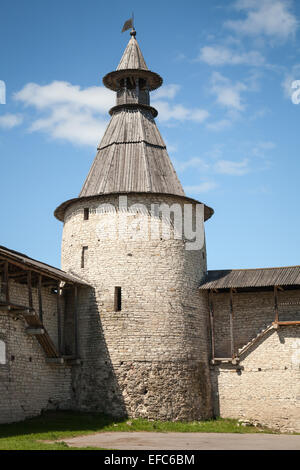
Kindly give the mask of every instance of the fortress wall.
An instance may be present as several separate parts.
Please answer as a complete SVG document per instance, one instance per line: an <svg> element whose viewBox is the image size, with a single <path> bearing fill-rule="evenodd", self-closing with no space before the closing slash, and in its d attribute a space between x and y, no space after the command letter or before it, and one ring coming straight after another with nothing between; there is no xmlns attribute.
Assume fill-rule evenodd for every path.
<svg viewBox="0 0 300 470"><path fill-rule="evenodd" d="M80 338L80 354L84 364L74 371L74 387L76 391L77 405L80 409L103 411L115 415L126 414L133 417L145 417L153 419L203 419L212 415L210 379L208 364L208 349L207 300L198 291L198 286L206 271L206 258L205 247L197 251L185 251L185 241L178 239L143 239L144 224L152 218L148 213L138 215L121 211L116 214L95 212L99 203L109 202L118 205L118 197L104 196L84 203L78 202L72 205L66 213L62 249L62 265L64 270L79 274L94 287L94 293L82 293L79 322ZM133 236L116 239L114 232L115 217L119 218L119 227L124 218L128 218L133 227ZM161 195L138 196L129 197L128 203L143 203L150 210L150 203L162 203ZM114 286L122 287L122 311L114 311ZM164 196L162 201L168 204L175 202L183 203L181 198ZM85 267L81 268L82 246L88 247ZM89 220L83 220L84 207L90 208Z"/></svg>
<svg viewBox="0 0 300 470"><path fill-rule="evenodd" d="M65 409L70 407L72 394L71 389L71 368L65 365L51 364L46 363L44 351L34 336L28 335L25 331L27 325L24 319L13 320L13 315L0 312L0 340L6 344L6 364L0 364L0 423L19 421L32 416L38 415L43 409ZM56 295L52 294L49 288L42 288L43 301L44 325L57 347ZM27 287L10 280L10 287L11 301L21 305L28 305ZM33 289L34 308L37 308L37 291Z"/></svg>
<svg viewBox="0 0 300 470"><path fill-rule="evenodd" d="M238 367L226 365L211 366L215 415L226 417L246 419L285 431L295 431L300 432L300 326L285 326L276 330L272 330L251 347L242 358ZM273 293L260 293L235 294L234 299L235 312L234 323L234 331L235 341L242 347L242 343L250 341L257 333L262 325L271 323L274 319L273 304ZM297 303L300 298L299 291L280 292L279 299L279 319L299 320L299 309ZM215 295L220 300L216 303L219 315L222 308L222 298L224 321L227 317L229 297L228 293ZM282 306L283 302L290 302L289 309L286 304ZM226 325L223 331L228 331Z"/></svg>

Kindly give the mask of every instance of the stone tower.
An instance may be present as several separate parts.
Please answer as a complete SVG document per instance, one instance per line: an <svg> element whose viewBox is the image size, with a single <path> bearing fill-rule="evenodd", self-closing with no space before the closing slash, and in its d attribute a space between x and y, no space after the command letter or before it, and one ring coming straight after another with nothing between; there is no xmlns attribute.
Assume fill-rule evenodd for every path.
<svg viewBox="0 0 300 470"><path fill-rule="evenodd" d="M198 202L186 197L169 157L165 145L154 120L158 113L150 104L150 92L162 85L162 77L148 69L136 39L136 31L131 30L131 37L116 71L107 74L103 80L105 86L117 92L116 105L110 110L111 120L98 148L97 154L79 196L60 205L55 212L56 217L64 223L62 246L62 269L81 277L91 285L90 291L79 292L78 350L82 365L73 368L73 387L77 406L83 410L95 410L115 415L175 420L205 419L212 416L211 393L208 360L208 325L207 298L197 289L206 272L206 252L204 244L195 249L187 249L187 238L182 236L182 228L175 221L175 209L185 217L184 206L190 206L195 224ZM203 204L205 221L212 215L213 210ZM161 209L171 208L171 215L167 216ZM204 224L200 226L204 240Z"/></svg>

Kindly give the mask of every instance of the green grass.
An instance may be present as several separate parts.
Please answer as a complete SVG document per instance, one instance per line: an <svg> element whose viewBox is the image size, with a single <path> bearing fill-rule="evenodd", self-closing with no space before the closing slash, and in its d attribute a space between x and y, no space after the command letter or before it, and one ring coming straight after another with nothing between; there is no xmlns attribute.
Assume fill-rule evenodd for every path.
<svg viewBox="0 0 300 470"><path fill-rule="evenodd" d="M188 422L174 422L152 421L141 419L116 419L102 414L98 414L60 411L61 412L47 412L38 417L32 418L18 423L4 424L0 425L0 450L70 450L65 443L46 443L40 441L54 441L61 439L100 432L109 431L127 431L176 432L210 432L233 433L252 433L261 432L272 433L272 430L259 428L252 426L239 426L238 420L217 418L216 420Z"/></svg>

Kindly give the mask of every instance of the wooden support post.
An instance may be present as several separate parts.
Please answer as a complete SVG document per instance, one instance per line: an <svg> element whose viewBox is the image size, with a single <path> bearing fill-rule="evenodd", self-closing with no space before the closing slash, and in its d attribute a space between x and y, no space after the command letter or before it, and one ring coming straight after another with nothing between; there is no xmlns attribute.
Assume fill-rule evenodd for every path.
<svg viewBox="0 0 300 470"><path fill-rule="evenodd" d="M32 275L31 271L28 271L27 274L27 278L28 296L28 304L31 310L33 307L33 303L32 286Z"/></svg>
<svg viewBox="0 0 300 470"><path fill-rule="evenodd" d="M211 290L209 290L208 297L209 310L210 322L211 342L211 348L212 360L214 360L215 356L215 349L214 330L214 313L213 298L213 294Z"/></svg>
<svg viewBox="0 0 300 470"><path fill-rule="evenodd" d="M74 287L74 328L75 348L75 355L77 359L79 356L79 352L78 333L78 289L76 285Z"/></svg>
<svg viewBox="0 0 300 470"><path fill-rule="evenodd" d="M8 304L10 304L10 298L9 281L9 266L8 261L5 261L4 266L4 279L5 297L5 302Z"/></svg>
<svg viewBox="0 0 300 470"><path fill-rule="evenodd" d="M42 296L42 276L40 273L38 276L38 293L39 311L39 317L42 324L43 321L43 313Z"/></svg>
<svg viewBox="0 0 300 470"><path fill-rule="evenodd" d="M234 316L233 301L233 291L231 287L230 290L230 335L231 353L231 357L234 358L235 354L234 343L234 339L233 320Z"/></svg>
<svg viewBox="0 0 300 470"><path fill-rule="evenodd" d="M275 323L277 323L279 322L279 318L278 303L278 293L277 286L274 286L274 307L275 319Z"/></svg>
<svg viewBox="0 0 300 470"><path fill-rule="evenodd" d="M62 339L61 328L61 304L60 299L61 301L61 296L60 281L58 281L57 286L57 318L58 338L58 352L60 356L61 354L62 350L61 337Z"/></svg>

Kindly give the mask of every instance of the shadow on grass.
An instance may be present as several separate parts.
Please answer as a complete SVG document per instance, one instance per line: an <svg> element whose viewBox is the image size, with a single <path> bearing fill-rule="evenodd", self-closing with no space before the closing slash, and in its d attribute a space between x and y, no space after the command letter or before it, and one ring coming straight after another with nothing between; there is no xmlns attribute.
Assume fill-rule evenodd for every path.
<svg viewBox="0 0 300 470"><path fill-rule="evenodd" d="M88 433L100 431L104 428L119 422L123 422L125 418L120 418L120 420L114 417L101 414L83 413L68 411L48 411L37 417L31 418L21 422L5 424L0 424L0 439L3 438L34 435L45 435L46 438L53 433L61 435L66 433L67 434Z"/></svg>

